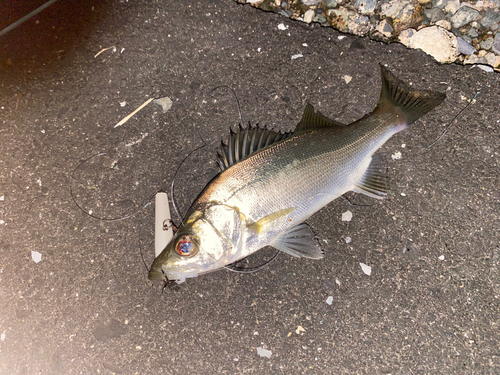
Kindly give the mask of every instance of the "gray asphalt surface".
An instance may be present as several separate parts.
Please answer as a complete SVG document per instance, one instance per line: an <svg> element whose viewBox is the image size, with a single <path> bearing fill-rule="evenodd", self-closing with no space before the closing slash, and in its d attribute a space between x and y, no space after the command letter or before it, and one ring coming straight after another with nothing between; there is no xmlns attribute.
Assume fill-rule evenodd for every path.
<svg viewBox="0 0 500 375"><path fill-rule="evenodd" d="M499 116L500 89L497 75L457 65L440 66L422 52L350 36L331 29L300 23L230 1L166 1L58 2L32 20L1 38L0 67L0 298L0 373L9 374L500 374ZM182 213L216 171L214 148L239 121L236 101L228 87L236 92L245 121L283 130L294 129L308 101L329 117L348 123L370 112L378 100L380 85L379 63L386 64L395 75L419 88L447 92L448 98L442 105L407 130L394 136L380 151L390 174L392 192L384 202L349 193L353 206L341 198L309 219L327 254L320 262L281 255L263 271L250 275L219 271L162 289L162 282L149 282L141 251L148 267L154 257L154 211L151 206L132 218L118 221L95 220L78 209L70 194L71 185L77 202L94 215L107 218L123 217L141 208L159 190L168 189L177 167L176 195ZM149 98L171 97L173 106L165 115L152 103L119 128L113 126ZM427 149L479 89L477 101L468 107L439 142ZM349 209L353 214L351 222L343 222L340 215ZM273 252L263 252L250 261L256 264ZM371 276L361 271L360 262L371 266ZM257 347L271 351L269 359L258 354ZM32 251L42 254L39 264L32 259ZM205 141L207 146L184 159ZM79 163L100 152L105 154Z"/></svg>

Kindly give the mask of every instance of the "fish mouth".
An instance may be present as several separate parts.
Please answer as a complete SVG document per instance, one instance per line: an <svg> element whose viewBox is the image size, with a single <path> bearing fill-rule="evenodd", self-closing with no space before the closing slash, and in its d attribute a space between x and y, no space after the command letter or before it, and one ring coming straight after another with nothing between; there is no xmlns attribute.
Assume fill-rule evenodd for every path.
<svg viewBox="0 0 500 375"><path fill-rule="evenodd" d="M164 280L166 277L161 270L151 269L148 274L148 278L151 280Z"/></svg>
<svg viewBox="0 0 500 375"><path fill-rule="evenodd" d="M152 268L147 275L150 280L157 280L172 281L183 282L187 278L197 277L199 273L193 271L187 272L171 271L165 271L162 269L158 269Z"/></svg>

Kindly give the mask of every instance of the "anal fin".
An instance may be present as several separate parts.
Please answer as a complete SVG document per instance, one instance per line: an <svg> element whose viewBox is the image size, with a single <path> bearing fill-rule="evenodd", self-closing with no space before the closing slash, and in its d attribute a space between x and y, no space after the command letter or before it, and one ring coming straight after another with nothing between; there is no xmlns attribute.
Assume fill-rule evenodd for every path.
<svg viewBox="0 0 500 375"><path fill-rule="evenodd" d="M314 238L315 235L307 224L303 223L289 229L285 232L276 237L270 245L294 257L302 257L312 259L320 259L324 257L323 251L320 247L318 241Z"/></svg>

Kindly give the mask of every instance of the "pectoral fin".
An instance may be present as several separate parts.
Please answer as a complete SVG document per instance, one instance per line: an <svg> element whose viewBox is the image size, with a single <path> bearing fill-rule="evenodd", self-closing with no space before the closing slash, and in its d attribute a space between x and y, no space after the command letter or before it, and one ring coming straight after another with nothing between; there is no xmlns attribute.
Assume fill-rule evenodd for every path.
<svg viewBox="0 0 500 375"><path fill-rule="evenodd" d="M312 259L320 259L324 257L323 251L320 247L318 241L314 238L315 235L307 224L302 223L279 235L270 245L286 253L295 257L302 257Z"/></svg>
<svg viewBox="0 0 500 375"><path fill-rule="evenodd" d="M252 224L248 225L248 229L258 234L262 233L268 230L276 221L281 219L285 217L294 211L295 211L296 207L290 207L292 208L287 208L273 213L262 218Z"/></svg>

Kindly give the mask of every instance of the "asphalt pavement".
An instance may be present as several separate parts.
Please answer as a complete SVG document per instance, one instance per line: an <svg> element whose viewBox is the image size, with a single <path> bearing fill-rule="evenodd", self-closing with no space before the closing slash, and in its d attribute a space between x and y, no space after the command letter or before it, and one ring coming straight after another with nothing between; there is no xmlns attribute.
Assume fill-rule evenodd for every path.
<svg viewBox="0 0 500 375"><path fill-rule="evenodd" d="M423 52L339 33L330 27L302 23L231 1L69 1L56 3L0 39L0 374L500 374L500 132L500 86L497 74L458 65L439 65ZM406 130L394 136L379 150L391 180L391 193L382 202L353 193L330 204L308 220L326 252L323 260L295 259L283 253L259 273L241 274L224 270L190 279L179 285L148 281L146 272L154 257L154 211L149 199L159 190L168 190L176 172L175 196L182 214L204 186L216 174L215 149L239 123L238 101L243 121L288 132L296 126L308 102L333 119L347 124L368 114L377 103L380 87L380 64L414 87L446 92L447 101ZM151 102L121 126L114 126L150 98L170 97L173 107L165 113ZM247 264L260 264L274 253L265 249ZM346 211L353 213L350 221L341 220Z"/></svg>

